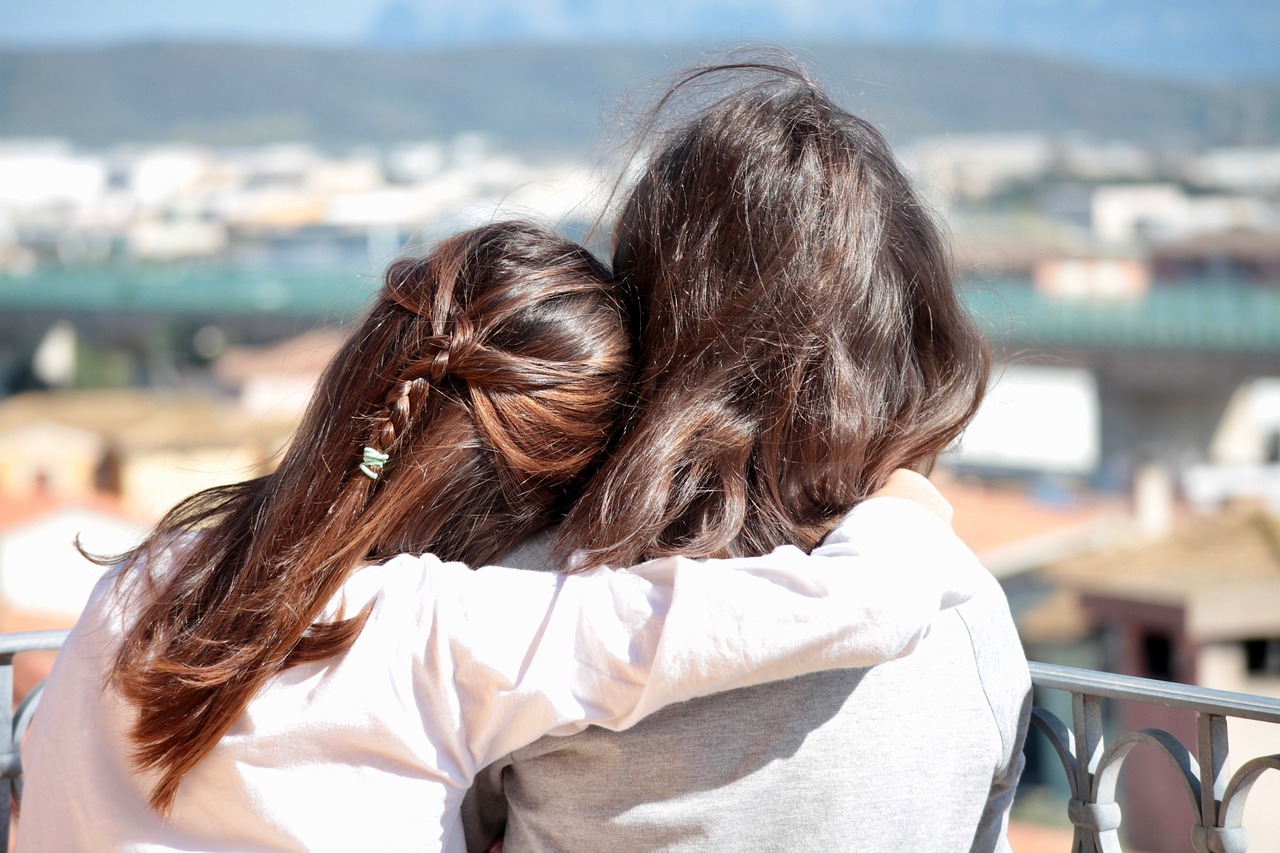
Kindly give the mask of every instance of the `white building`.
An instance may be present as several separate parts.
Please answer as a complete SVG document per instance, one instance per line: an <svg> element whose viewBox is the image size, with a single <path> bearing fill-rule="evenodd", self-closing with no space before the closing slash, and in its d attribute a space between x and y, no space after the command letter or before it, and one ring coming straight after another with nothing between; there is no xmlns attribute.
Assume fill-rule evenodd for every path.
<svg viewBox="0 0 1280 853"><path fill-rule="evenodd" d="M1260 197L1242 195L1188 195L1179 185L1167 183L1102 185L1094 190L1090 207L1094 234L1107 244L1128 244L1146 238L1172 239L1205 233L1245 230L1267 231L1280 227L1280 211Z"/></svg>
<svg viewBox="0 0 1280 853"><path fill-rule="evenodd" d="M1054 149L1048 138L1040 134L958 134L925 138L917 141L904 150L902 158L907 170L914 175L935 202L944 205L958 198L981 198L989 195L1013 181L1038 179L1047 173L1054 160Z"/></svg>
<svg viewBox="0 0 1280 853"><path fill-rule="evenodd" d="M1191 160L1187 169L1189 177L1201 185L1241 192L1275 191L1280 189L1280 146L1265 147L1236 147L1211 149Z"/></svg>
<svg viewBox="0 0 1280 853"><path fill-rule="evenodd" d="M22 500L0 497L0 613L9 624L72 624L78 616L103 569L85 558L76 548L77 538L90 553L106 555L117 554L134 546L144 537L147 529L104 500Z"/></svg>
<svg viewBox="0 0 1280 853"><path fill-rule="evenodd" d="M59 206L85 206L103 195L107 186L107 166L102 158L75 154L67 143L55 141L11 141L0 143L0 209L28 212Z"/></svg>
<svg viewBox="0 0 1280 853"><path fill-rule="evenodd" d="M1100 408L1095 380L1089 370L1010 364L997 368L993 387L989 390L979 411L960 439L954 458L960 464L1015 471L1037 471L1066 474L1087 475L1099 465L1101 441Z"/></svg>

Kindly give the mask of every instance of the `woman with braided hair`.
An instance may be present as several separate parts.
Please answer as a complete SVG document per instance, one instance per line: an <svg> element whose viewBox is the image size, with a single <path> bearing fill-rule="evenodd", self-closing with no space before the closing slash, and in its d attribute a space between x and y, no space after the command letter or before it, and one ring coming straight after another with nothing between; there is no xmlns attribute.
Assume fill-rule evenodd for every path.
<svg viewBox="0 0 1280 853"><path fill-rule="evenodd" d="M918 641L937 612L963 600L984 574L944 524L925 508L891 494L931 496L910 479L852 513L812 555L788 547L754 559L691 561L673 556L618 572L578 564L576 575L488 568L472 571L554 523L601 459L631 391L631 316L623 291L584 249L535 225L500 222L449 238L428 257L393 262L375 304L325 371L294 440L274 473L186 498L100 584L58 659L26 747L27 783L18 843L21 850L461 850L458 804L479 767L545 734L578 732L589 723L623 729L658 707L707 693L822 669L871 663L903 654ZM878 583L887 565L917 580L909 586ZM926 530L905 549L890 532L905 525Z"/></svg>

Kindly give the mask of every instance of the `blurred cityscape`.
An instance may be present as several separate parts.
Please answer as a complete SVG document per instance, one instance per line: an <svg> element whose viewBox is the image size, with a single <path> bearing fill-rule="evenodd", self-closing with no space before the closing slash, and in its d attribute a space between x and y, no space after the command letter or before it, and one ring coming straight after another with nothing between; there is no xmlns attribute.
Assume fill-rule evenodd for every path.
<svg viewBox="0 0 1280 853"><path fill-rule="evenodd" d="M1280 137L1264 115L1256 131L1159 140L1042 128L896 134L898 154L949 228L963 296L998 354L993 387L976 421L934 475L956 508L956 528L1005 584L1030 658L1280 697ZM472 224L507 215L536 215L578 238L594 237L613 176L579 151L538 145L528 152L479 123L473 128L398 143L337 144L309 139L228 144L187 141L101 143L26 135L0 139L0 631L70 625L99 571L76 553L74 540L99 553L121 552L178 499L198 489L267 472L293 429L317 375L375 289L387 260ZM1125 831L1136 850L1179 850L1187 837L1174 775L1144 771L1137 755L1125 777ZM1256 786L1245 821L1256 849L1280 849L1279 782L1265 778ZM1065 796L1054 756L1033 736L1021 815L1063 821L1036 811L1038 785ZM1261 726L1232 720L1232 746L1248 756L1280 751L1280 737ZM1117 707L1117 726L1158 725L1195 741L1194 719ZM43 662L18 679L38 678Z"/></svg>

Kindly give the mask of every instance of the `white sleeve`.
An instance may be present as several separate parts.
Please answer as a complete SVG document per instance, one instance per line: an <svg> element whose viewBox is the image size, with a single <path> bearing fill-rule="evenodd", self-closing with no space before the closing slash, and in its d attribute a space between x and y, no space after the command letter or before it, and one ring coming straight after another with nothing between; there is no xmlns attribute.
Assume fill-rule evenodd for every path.
<svg viewBox="0 0 1280 853"><path fill-rule="evenodd" d="M922 638L938 612L970 598L984 570L944 523L919 506L903 499L881 498L861 503L811 555L788 545L762 557L724 560L663 558L623 571L599 569L573 576L490 567L469 571L457 564L441 564L433 588L426 664L440 692L426 709L457 721L460 754L453 756L471 772L545 734L570 734L593 724L616 730L628 727L661 707L698 696L827 669L871 665L904 655Z"/></svg>

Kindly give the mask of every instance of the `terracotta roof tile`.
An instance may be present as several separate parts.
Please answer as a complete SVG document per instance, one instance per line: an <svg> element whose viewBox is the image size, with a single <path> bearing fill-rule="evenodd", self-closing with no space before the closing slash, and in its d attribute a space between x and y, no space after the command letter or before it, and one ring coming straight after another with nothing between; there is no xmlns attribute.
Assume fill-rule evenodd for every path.
<svg viewBox="0 0 1280 853"><path fill-rule="evenodd" d="M114 496L102 494L91 494L71 497L36 495L22 497L10 495L0 495L0 532L16 529L59 511L69 509L85 509L133 522L139 521L136 517L127 512L122 502Z"/></svg>
<svg viewBox="0 0 1280 853"><path fill-rule="evenodd" d="M953 526L957 533L998 576L1032 568L1109 539L1128 528L1128 513L1123 503L1091 495L1082 495L1077 500L1052 503L1034 498L1020 488L987 486L937 475L934 482L954 508Z"/></svg>
<svg viewBox="0 0 1280 853"><path fill-rule="evenodd" d="M1136 589L1162 590L1183 595L1200 587L1220 584L1226 581L1280 580L1280 519L1256 509L1233 509L1205 516L1188 515L1181 518L1169 535L1157 538L1134 537L1090 553L1059 561L1048 569L1049 576L1077 587L1100 591L1122 591Z"/></svg>

